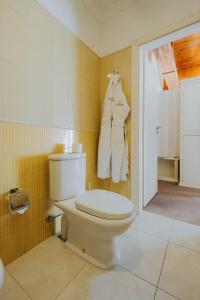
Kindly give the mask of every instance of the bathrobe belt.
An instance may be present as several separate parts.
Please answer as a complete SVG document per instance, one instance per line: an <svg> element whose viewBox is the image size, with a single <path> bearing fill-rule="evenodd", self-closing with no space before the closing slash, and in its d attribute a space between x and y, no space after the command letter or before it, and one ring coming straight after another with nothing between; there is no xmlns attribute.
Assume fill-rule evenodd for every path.
<svg viewBox="0 0 200 300"><path fill-rule="evenodd" d="M124 121L120 120L113 120L112 122L112 126L118 126L125 127L125 125Z"/></svg>
<svg viewBox="0 0 200 300"><path fill-rule="evenodd" d="M102 120L101 123L101 125L111 125L111 120Z"/></svg>
<svg viewBox="0 0 200 300"><path fill-rule="evenodd" d="M111 125L112 123L112 126L118 126L125 127L125 123L123 121L119 120L111 120L113 121L107 120L102 120L101 123L101 125Z"/></svg>

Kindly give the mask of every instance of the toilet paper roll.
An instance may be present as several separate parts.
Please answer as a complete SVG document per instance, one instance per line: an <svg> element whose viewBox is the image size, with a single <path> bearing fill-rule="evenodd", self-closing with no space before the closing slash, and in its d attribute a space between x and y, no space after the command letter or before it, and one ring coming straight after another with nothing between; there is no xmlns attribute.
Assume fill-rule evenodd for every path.
<svg viewBox="0 0 200 300"><path fill-rule="evenodd" d="M16 212L16 213L21 215L24 214L27 209L27 207L22 209L21 209L17 211Z"/></svg>
<svg viewBox="0 0 200 300"><path fill-rule="evenodd" d="M17 213L21 214L24 214L27 209L30 205L30 201L29 196L26 192L22 191L21 189L17 187L10 190L8 198L8 203L10 211L13 214Z"/></svg>
<svg viewBox="0 0 200 300"><path fill-rule="evenodd" d="M76 143L72 144L72 152L75 153L82 153L82 144L81 144Z"/></svg>

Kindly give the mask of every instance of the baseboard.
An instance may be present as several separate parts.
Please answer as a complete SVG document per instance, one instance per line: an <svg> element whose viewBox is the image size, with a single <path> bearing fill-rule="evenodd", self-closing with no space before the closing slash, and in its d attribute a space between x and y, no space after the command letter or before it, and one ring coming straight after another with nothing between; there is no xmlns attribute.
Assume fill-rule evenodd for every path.
<svg viewBox="0 0 200 300"><path fill-rule="evenodd" d="M166 181L171 182L178 183L179 181L177 178L165 176L158 176L158 180Z"/></svg>
<svg viewBox="0 0 200 300"><path fill-rule="evenodd" d="M195 183L188 182L184 182L182 180L179 184L179 186L187 187L191 188L200 189L200 183L199 185Z"/></svg>

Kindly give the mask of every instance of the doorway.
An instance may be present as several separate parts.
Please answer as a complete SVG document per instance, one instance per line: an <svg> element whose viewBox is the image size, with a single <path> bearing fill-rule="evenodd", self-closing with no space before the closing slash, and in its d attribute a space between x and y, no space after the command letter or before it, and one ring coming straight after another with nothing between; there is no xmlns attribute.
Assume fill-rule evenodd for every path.
<svg viewBox="0 0 200 300"><path fill-rule="evenodd" d="M180 191L185 195L189 195L194 198L199 191L191 191L191 196L188 187L179 188L179 177L180 169L179 165L180 157L180 152L176 150L180 147L179 142L175 133L175 127L178 127L180 122L176 116L175 111L180 109L179 104L180 94L179 87L167 88L166 87L170 80L160 80L160 75L156 67L156 60L155 49L172 46L175 41L182 39L187 36L200 32L200 25L198 23L173 33L139 47L140 71L139 99L140 105L139 107L140 125L138 132L142 132L139 139L140 149L139 147L140 158L138 172L139 206L141 211L146 207L150 206L149 202L160 193L162 193L162 189L167 190L174 190L172 194L176 194ZM162 96L162 105L159 110L168 111L168 116L163 116L170 119L167 128L163 128L161 120L160 124L156 118L158 108L161 103L160 96ZM165 136L171 132L171 142L166 144L170 145L170 150L164 145L166 140L161 137L158 141L158 135L165 130L166 132ZM176 75L171 81L176 83ZM157 178L163 180L158 185ZM158 143L160 146L160 153L158 153ZM165 75L169 77L170 70ZM145 77L145 72L149 74ZM178 83L180 87L180 79ZM159 200L157 196L156 201ZM151 70L149 70L151 64ZM149 109L151 112L149 115Z"/></svg>

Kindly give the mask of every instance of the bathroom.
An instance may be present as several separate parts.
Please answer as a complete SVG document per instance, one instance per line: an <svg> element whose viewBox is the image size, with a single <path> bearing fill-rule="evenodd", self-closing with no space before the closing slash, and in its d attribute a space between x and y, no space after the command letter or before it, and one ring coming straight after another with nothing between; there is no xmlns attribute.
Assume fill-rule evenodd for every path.
<svg viewBox="0 0 200 300"><path fill-rule="evenodd" d="M82 0L0 0L0 189L0 259L4 263L0 265L0 300L27 300L74 299L89 300L98 299L171 300L176 299L187 300L200 299L199 281L200 273L196 266L199 262L200 240L200 227L141 210L137 188L139 181L138 169L139 156L137 136L137 102L138 96L137 51L140 46L154 39L198 23L200 14L200 2L195 0L170 1L154 0L98 1ZM72 152L72 144L82 144L82 153L86 153L86 190L103 190L114 193L133 203L135 216L128 230L116 239L116 247L121 256L115 267L105 270L84 258L84 253L79 255L66 247L65 243L57 235L61 229L59 212L53 204L50 193L49 155L68 153ZM117 71L120 76L123 91L131 111L126 118L126 137L128 146L129 172L127 180L114 183L111 178L101 179L97 177L98 149L105 93L113 70ZM19 187L28 202L26 210L14 214L9 207L9 192ZM185 284L179 285L180 280Z"/></svg>

